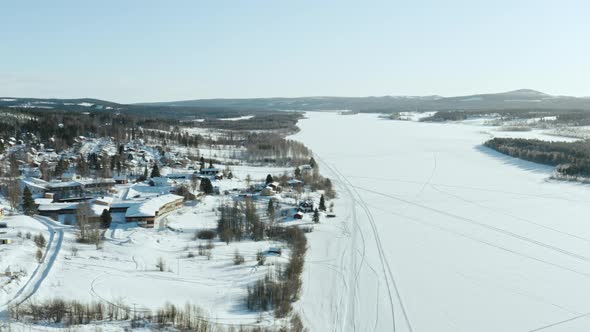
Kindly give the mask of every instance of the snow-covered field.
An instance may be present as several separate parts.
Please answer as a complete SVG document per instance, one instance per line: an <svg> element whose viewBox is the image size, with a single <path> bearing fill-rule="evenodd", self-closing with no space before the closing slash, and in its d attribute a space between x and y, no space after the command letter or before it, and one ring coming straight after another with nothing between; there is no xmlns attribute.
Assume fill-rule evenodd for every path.
<svg viewBox="0 0 590 332"><path fill-rule="evenodd" d="M0 244L0 312L2 312L6 304L18 294L21 289L25 286L39 265L35 257L37 248L32 238L41 234L47 241L49 238L48 228L31 217L20 215L17 216L10 216L0 219L0 223L6 223L7 228L0 228L0 239L7 239L13 242L8 244ZM46 248L42 248L43 253ZM7 275L8 271L12 275Z"/></svg>
<svg viewBox="0 0 590 332"><path fill-rule="evenodd" d="M281 257L268 257L264 266L257 265L256 256L258 251L265 252L269 247L281 245L271 241L244 241L227 244L216 240L212 241L211 258L199 254L199 245L206 246L208 241L194 238L197 230L216 228L218 197L205 197L203 201L195 205L187 206L162 218L155 229L140 228L131 223L114 223L106 233L102 249L98 250L92 245L83 245L75 242L75 228L65 230L63 245L51 271L41 287L31 299L52 299L57 296L66 299L75 299L83 302L98 301L131 307L138 311L158 309L168 302L181 306L187 303L195 304L203 309L209 320L225 324L253 324L262 319L262 325L273 323L269 317L245 309L246 286L272 272L275 264L288 262L288 251ZM234 266L233 259L236 249L245 259L245 263ZM160 258L165 262L164 272L156 266Z"/></svg>
<svg viewBox="0 0 590 332"><path fill-rule="evenodd" d="M310 234L302 297L296 306L311 331L590 331L590 223L590 186L549 180L552 168L504 156L480 146L491 135L534 135L550 140L557 138L532 132L492 132L479 125L380 120L376 115L341 116L334 113L308 113L308 119L300 122L301 132L293 137L309 146L316 154L323 173L334 180L340 196L336 203L337 218L325 221ZM326 136L326 124L331 130Z"/></svg>

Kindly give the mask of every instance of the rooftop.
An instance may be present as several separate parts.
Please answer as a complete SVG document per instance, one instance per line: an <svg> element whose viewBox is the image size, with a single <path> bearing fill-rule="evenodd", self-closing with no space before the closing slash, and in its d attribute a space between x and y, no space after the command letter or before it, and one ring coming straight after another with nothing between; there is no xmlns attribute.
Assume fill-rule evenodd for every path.
<svg viewBox="0 0 590 332"><path fill-rule="evenodd" d="M125 215L127 217L148 217L155 216L156 214L163 205L174 202L178 200L182 200L184 198L182 196L171 194L167 194L165 195L159 196L129 207Z"/></svg>

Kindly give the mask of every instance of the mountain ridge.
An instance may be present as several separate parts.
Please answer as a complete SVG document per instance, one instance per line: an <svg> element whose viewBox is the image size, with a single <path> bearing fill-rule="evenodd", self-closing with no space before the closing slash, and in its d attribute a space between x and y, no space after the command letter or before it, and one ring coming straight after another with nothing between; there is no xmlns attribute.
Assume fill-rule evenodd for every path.
<svg viewBox="0 0 590 332"><path fill-rule="evenodd" d="M92 98L71 98L67 99L51 98L34 98L0 97L0 107L44 109L57 109L81 111L119 111L140 112L144 111L158 113L154 110L185 114L204 112L211 113L233 111L239 112L276 111L310 111L349 110L361 112L427 111L478 110L505 110L509 109L544 110L590 110L590 97L556 96L532 89L518 89L497 93L486 93L446 97L437 95L417 96L397 96L393 95L381 96L351 97L325 96L295 97L247 98L221 98L188 100L165 102L152 102L129 104L125 104Z"/></svg>

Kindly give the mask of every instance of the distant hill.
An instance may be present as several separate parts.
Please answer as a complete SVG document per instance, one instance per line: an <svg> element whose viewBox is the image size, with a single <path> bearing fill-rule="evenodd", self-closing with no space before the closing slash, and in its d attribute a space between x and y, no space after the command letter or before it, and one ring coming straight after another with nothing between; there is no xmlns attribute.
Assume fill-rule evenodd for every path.
<svg viewBox="0 0 590 332"><path fill-rule="evenodd" d="M145 103L141 105L149 105L183 107L190 107L194 106L212 108L248 109L269 110L297 110L301 111L314 110L350 110L362 112L420 111L457 110L534 109L569 110L575 109L590 110L590 98L583 98L563 96L554 96L530 89L523 89L507 92L491 94L481 94L452 97L430 96L391 96L369 97L315 97L281 98L224 99L205 99L169 102Z"/></svg>
<svg viewBox="0 0 590 332"><path fill-rule="evenodd" d="M91 98L69 99L20 98L12 97L0 97L0 107L17 109L58 110L85 112L122 112L144 116L176 118L218 118L270 113L277 111L292 110L296 111L325 110L349 110L361 112L428 111L477 111L510 110L590 110L590 98L585 98L562 96L554 96L530 89L523 89L501 93L468 95L454 97L428 96L391 96L369 97L316 97L282 98L224 99L205 99L181 101L132 104L123 104Z"/></svg>
<svg viewBox="0 0 590 332"><path fill-rule="evenodd" d="M163 117L167 118L188 119L192 118L207 119L228 118L246 115L273 113L267 110L260 110L240 109L221 107L182 106L178 107L159 105L123 104L102 100L89 98L71 99L35 98L0 97L0 108L7 108L19 110L30 110L43 111L43 110L83 112L95 113L106 112L119 112L131 115L135 115L159 118Z"/></svg>
<svg viewBox="0 0 590 332"><path fill-rule="evenodd" d="M57 109L75 111L109 110L123 109L125 105L107 101L89 98L71 99L34 98L24 98L0 97L0 106L4 107L26 109Z"/></svg>

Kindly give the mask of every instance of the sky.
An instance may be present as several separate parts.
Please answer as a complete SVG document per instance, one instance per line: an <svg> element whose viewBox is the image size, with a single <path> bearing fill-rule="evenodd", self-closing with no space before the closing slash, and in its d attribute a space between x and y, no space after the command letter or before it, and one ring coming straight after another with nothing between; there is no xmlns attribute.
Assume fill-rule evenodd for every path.
<svg viewBox="0 0 590 332"><path fill-rule="evenodd" d="M485 1L434 0L390 1L309 0L115 1L33 0L27 1L3 1L0 5L0 97L45 97L66 98L91 97L125 103L213 98L231 98L329 96L433 95L452 96L530 88L557 95L590 96L590 1L504 0Z"/></svg>

